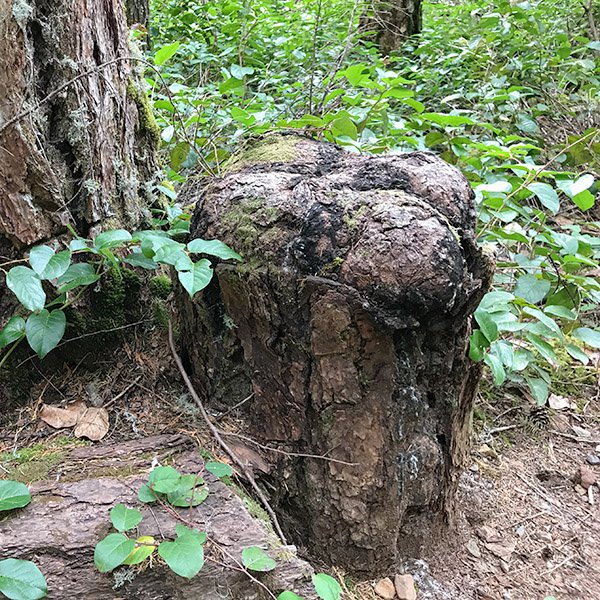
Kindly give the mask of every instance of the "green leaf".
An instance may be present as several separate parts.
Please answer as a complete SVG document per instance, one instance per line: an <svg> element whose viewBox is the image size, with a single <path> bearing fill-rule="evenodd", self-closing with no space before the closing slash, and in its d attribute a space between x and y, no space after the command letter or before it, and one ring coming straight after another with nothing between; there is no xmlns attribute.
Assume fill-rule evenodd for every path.
<svg viewBox="0 0 600 600"><path fill-rule="evenodd" d="M96 545L94 553L94 561L99 571L103 573L111 571L123 563L133 551L135 548L135 540L130 540L124 535L119 533L111 533Z"/></svg>
<svg viewBox="0 0 600 600"><path fill-rule="evenodd" d="M160 466L153 469L148 478L148 484L154 492L161 493L168 493L177 489L179 482L181 476L177 470L169 466Z"/></svg>
<svg viewBox="0 0 600 600"><path fill-rule="evenodd" d="M125 263L132 265L130 266L139 267L149 270L154 270L158 268L158 264L152 259L145 256L142 252L138 251L134 251L122 259Z"/></svg>
<svg viewBox="0 0 600 600"><path fill-rule="evenodd" d="M529 134L536 135L540 133L539 127L536 121L530 116L526 114L522 113L518 117L516 124L517 128L524 133Z"/></svg>
<svg viewBox="0 0 600 600"><path fill-rule="evenodd" d="M179 40L169 45L161 47L155 54L154 59L155 64L159 66L163 64L173 56L177 51L180 45Z"/></svg>
<svg viewBox="0 0 600 600"><path fill-rule="evenodd" d="M575 329L572 333L573 337L582 341L587 345L596 349L600 349L600 331L585 327Z"/></svg>
<svg viewBox="0 0 600 600"><path fill-rule="evenodd" d="M12 600L36 600L47 596L47 584L43 575L36 565L30 561L10 558L4 560L0 560L0 593Z"/></svg>
<svg viewBox="0 0 600 600"><path fill-rule="evenodd" d="M250 75L254 73L254 68L241 66L237 64L232 64L230 67L230 72L233 77L237 79L242 80L246 75Z"/></svg>
<svg viewBox="0 0 600 600"><path fill-rule="evenodd" d="M516 296L521 298L531 304L536 304L544 299L549 292L551 287L550 281L536 277L535 275L530 274L526 274L521 276L517 279L517 283L514 292Z"/></svg>
<svg viewBox="0 0 600 600"><path fill-rule="evenodd" d="M332 133L337 137L342 136L346 136L354 140L356 140L358 136L358 132L355 124L348 116L343 116L333 120L331 124L332 128Z"/></svg>
<svg viewBox="0 0 600 600"><path fill-rule="evenodd" d="M0 480L0 511L12 510L16 508L21 508L28 505L31 500L29 489L22 483L11 480Z"/></svg>
<svg viewBox="0 0 600 600"><path fill-rule="evenodd" d="M30 268L23 266L17 266L10 269L6 277L6 283L8 288L15 294L22 305L30 311L36 311L40 310L44 307L46 300L46 295L42 287L41 281L38 275Z"/></svg>
<svg viewBox="0 0 600 600"><path fill-rule="evenodd" d="M585 365L589 364L590 359L586 353L582 349L577 346L573 344L566 344L565 348L571 357Z"/></svg>
<svg viewBox="0 0 600 600"><path fill-rule="evenodd" d="M475 312L474 316L482 332L490 343L494 341L498 338L498 328L495 322L491 316L488 312L484 310L479 309Z"/></svg>
<svg viewBox="0 0 600 600"><path fill-rule="evenodd" d="M544 341L539 336L532 333L527 333L526 338L538 351L543 358L552 366L558 366L559 362L557 357L551 345Z"/></svg>
<svg viewBox="0 0 600 600"><path fill-rule="evenodd" d="M548 399L549 393L549 388L547 383L543 379L539 378L526 378L526 381L531 392L538 405L544 405Z"/></svg>
<svg viewBox="0 0 600 600"><path fill-rule="evenodd" d="M19 316L12 316L0 332L0 350L15 341L22 338L25 334L25 320Z"/></svg>
<svg viewBox="0 0 600 600"><path fill-rule="evenodd" d="M127 508L124 504L120 503L111 509L110 514L111 521L114 527L120 532L128 531L136 527L142 520L142 514L136 509Z"/></svg>
<svg viewBox="0 0 600 600"><path fill-rule="evenodd" d="M185 535L193 535L197 537L200 543L204 544L207 539L207 534L196 529L192 529L188 528L182 524L178 523L175 528L178 537Z"/></svg>
<svg viewBox="0 0 600 600"><path fill-rule="evenodd" d="M494 381L495 385L499 386L503 384L506 379L506 372L503 364L501 360L495 354L489 353L484 357L484 361L490 368L494 377Z"/></svg>
<svg viewBox="0 0 600 600"><path fill-rule="evenodd" d="M435 113L422 113L420 116L425 119L442 126L446 126L457 127L463 125L472 125L477 124L471 118L459 115L451 115Z"/></svg>
<svg viewBox="0 0 600 600"><path fill-rule="evenodd" d="M190 271L179 271L178 276L179 280L190 296L192 297L199 291L205 288L211 281L213 274L213 270L208 259L202 259L194 264L194 268Z"/></svg>
<svg viewBox="0 0 600 600"><path fill-rule="evenodd" d="M58 279L57 284L59 286L58 291L60 293L64 293L72 290L77 287L82 286L89 285L95 282L100 278L96 273L93 267L88 263L78 263L70 266L66 272Z"/></svg>
<svg viewBox="0 0 600 600"><path fill-rule="evenodd" d="M220 478L233 475L233 469L228 465L224 463L220 462L211 461L204 464L207 471Z"/></svg>
<svg viewBox="0 0 600 600"><path fill-rule="evenodd" d="M586 211L593 207L595 203L595 197L588 189L573 196L572 200L575 205L582 211Z"/></svg>
<svg viewBox="0 0 600 600"><path fill-rule="evenodd" d="M32 314L28 317L25 328L27 339L32 349L37 353L40 358L44 358L49 352L57 346L65 333L66 321L65 313L60 310L54 310L51 312L45 309L36 314Z"/></svg>
<svg viewBox="0 0 600 600"><path fill-rule="evenodd" d="M168 502L174 506L183 507L197 506L206 500L209 494L209 488L204 482L202 478L199 478L194 475L186 475L181 477L177 486L172 492L168 493L167 498Z"/></svg>
<svg viewBox="0 0 600 600"><path fill-rule="evenodd" d="M172 244L168 245L164 245L157 250L154 256L154 260L158 263L171 265L175 267L177 271L189 271L193 269L193 263L188 255L184 250L186 246L183 244Z"/></svg>
<svg viewBox="0 0 600 600"><path fill-rule="evenodd" d="M341 592L341 588L338 582L332 577L323 573L312 575L312 582L319 597L323 600L340 600Z"/></svg>
<svg viewBox="0 0 600 600"><path fill-rule="evenodd" d="M560 200L554 188L548 184L538 182L527 185L527 189L536 195L542 205L554 213L557 213L560 208Z"/></svg>
<svg viewBox="0 0 600 600"><path fill-rule="evenodd" d="M276 568L276 562L260 548L255 546L254 546L243 549L242 554L242 562L245 567L253 571L266 572L270 571Z"/></svg>
<svg viewBox="0 0 600 600"><path fill-rule="evenodd" d="M136 565L144 562L147 558L153 554L156 549L155 542L155 538L151 536L141 536L135 541L136 545L134 549L121 564L126 565Z"/></svg>
<svg viewBox="0 0 600 600"><path fill-rule="evenodd" d="M288 591L284 591L277 596L277 600L304 600L299 596L293 592Z"/></svg>
<svg viewBox="0 0 600 600"><path fill-rule="evenodd" d="M29 261L32 268L39 276L43 280L47 280L54 279L61 276L69 267L71 259L71 254L68 250L59 252L57 255L51 247L42 244L31 249L29 256Z"/></svg>
<svg viewBox="0 0 600 600"><path fill-rule="evenodd" d="M152 491L148 485L144 484L140 488L138 492L138 501L145 503L151 503L156 501L158 497L157 494Z"/></svg>
<svg viewBox="0 0 600 600"><path fill-rule="evenodd" d="M187 247L190 253L202 253L217 257L225 260L232 259L239 261L243 260L241 256L224 243L218 240L205 240L197 238L188 243Z"/></svg>
<svg viewBox="0 0 600 600"><path fill-rule="evenodd" d="M470 337L470 343L469 354L469 358L475 362L479 362L483 359L485 354L485 350L490 347L490 343L485 336L482 331L478 329L474 331Z"/></svg>
<svg viewBox="0 0 600 600"><path fill-rule="evenodd" d="M118 246L126 242L131 241L132 237L128 231L124 230L113 230L99 233L93 242L97 250L113 248Z"/></svg>
<svg viewBox="0 0 600 600"><path fill-rule="evenodd" d="M190 533L180 536L175 540L171 542L166 541L161 543L158 548L158 554L164 559L167 564L176 574L189 579L195 576L201 569L204 563L204 550L198 536Z"/></svg>

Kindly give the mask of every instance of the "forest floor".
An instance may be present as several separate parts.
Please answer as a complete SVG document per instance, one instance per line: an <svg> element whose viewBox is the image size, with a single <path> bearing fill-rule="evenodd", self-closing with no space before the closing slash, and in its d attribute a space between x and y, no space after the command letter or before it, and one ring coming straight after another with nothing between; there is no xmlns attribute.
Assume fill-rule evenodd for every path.
<svg viewBox="0 0 600 600"><path fill-rule="evenodd" d="M552 396L556 409L532 410L532 404L521 392L488 393L484 384L477 404L471 461L461 479L455 528L424 553L430 572L412 573L422 585L418 598L426 600L526 600L600 598L600 488L597 483L586 488L591 479L600 476L600 389L592 367L575 397ZM0 474L27 482L44 477L44 456L54 456L52 448L83 444L82 440L70 437L71 429L51 429L40 417L44 405L66 406L80 400L88 405L108 408L109 426L100 444L165 433L184 433L215 454L218 459L225 460L207 432L195 407L189 398L172 361L167 356L166 332L156 329L148 335L132 336L113 356L89 371L82 365L42 379L32 392L30 404L15 412L13 422L0 431ZM352 584L338 572L348 600L376 599L371 581ZM233 412L220 422L220 426L234 432L241 426ZM424 563L416 561L414 568L423 570Z"/></svg>

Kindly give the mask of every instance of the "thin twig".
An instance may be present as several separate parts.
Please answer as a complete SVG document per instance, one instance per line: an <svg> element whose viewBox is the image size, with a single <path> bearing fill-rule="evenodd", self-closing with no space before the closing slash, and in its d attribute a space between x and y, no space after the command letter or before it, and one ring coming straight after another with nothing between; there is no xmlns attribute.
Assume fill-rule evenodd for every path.
<svg viewBox="0 0 600 600"><path fill-rule="evenodd" d="M131 388L135 386L142 377L142 375L140 375L131 383L123 390L113 398L103 405L103 408L107 408L113 404L127 393Z"/></svg>
<svg viewBox="0 0 600 600"><path fill-rule="evenodd" d="M574 554L569 556L565 559L550 569L549 569L541 574L540 576L544 576L549 574L566 564L566 563L570 561L578 555Z"/></svg>
<svg viewBox="0 0 600 600"><path fill-rule="evenodd" d="M209 429L215 439L224 451L239 468L251 485L272 521L274 527L283 544L287 546L287 542L276 516L264 494L257 484L252 474L222 438L218 430L211 420L186 371L179 355L175 347L171 322L169 319L168 333L169 345L176 364L192 398L200 410L201 414Z"/></svg>
<svg viewBox="0 0 600 600"><path fill-rule="evenodd" d="M224 435L236 437L244 440L258 447L267 451L283 454L287 456L294 457L308 458L324 460L329 462L336 463L348 466L358 466L360 463L353 463L337 459L330 458L324 455L319 455L303 453L290 452L262 444L251 438L243 435L231 432L226 432L221 430L220 433Z"/></svg>
<svg viewBox="0 0 600 600"><path fill-rule="evenodd" d="M236 404L232 407L218 416L215 420L219 421L229 414L237 409L250 400L254 397L254 392L252 392L252 393L241 401Z"/></svg>
<svg viewBox="0 0 600 600"><path fill-rule="evenodd" d="M600 439L588 438L583 437L569 434L565 433L555 430L551 430L550 433L569 439L573 440L577 442L586 443L596 444L600 444Z"/></svg>

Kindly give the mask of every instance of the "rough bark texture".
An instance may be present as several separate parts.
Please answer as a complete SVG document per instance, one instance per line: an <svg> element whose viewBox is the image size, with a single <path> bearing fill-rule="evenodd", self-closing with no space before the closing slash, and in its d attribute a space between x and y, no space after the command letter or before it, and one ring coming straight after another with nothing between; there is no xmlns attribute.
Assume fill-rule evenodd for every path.
<svg viewBox="0 0 600 600"><path fill-rule="evenodd" d="M419 33L422 28L422 0L374 0L373 15L366 20L367 29L375 31L375 40L382 54L387 55L399 49L404 41L410 36Z"/></svg>
<svg viewBox="0 0 600 600"><path fill-rule="evenodd" d="M185 437L164 435L111 446L76 448L60 465L59 481L41 481L31 487L32 503L24 509L12 513L0 523L0 558L15 557L34 560L48 581L50 599L73 598L91 600L123 599L132 600L164 600L197 598L204 600L257 600L265 598L265 592L242 572L216 564L211 558L232 567L236 564L209 541L206 547L207 561L198 575L189 581L175 575L156 558L151 568L122 567L111 574L99 574L93 563L94 545L110 531L109 510L119 502L140 508L145 517L139 527L140 535L151 535L161 541L161 532L168 538L174 537L177 520L159 507L152 510L136 501L137 489L146 478L153 456L173 463L181 472L198 473L202 468L202 462ZM250 516L242 500L219 481L208 474L210 490L209 498L196 509L177 509L184 519L204 531L239 562L244 547L257 545L267 549L279 564L272 573L258 577L273 590L294 590L311 600L315 598L310 585L311 566L296 557L293 548L278 546L276 538L262 522Z"/></svg>
<svg viewBox="0 0 600 600"><path fill-rule="evenodd" d="M352 466L312 459L289 458L270 454L277 503L289 532L326 560L359 571L384 572L398 557L415 555L431 530L448 515L461 463L467 448L471 411L480 369L466 358L470 316L488 286L491 268L476 246L474 235L475 216L470 185L458 171L428 152L385 157L358 156L329 145L291 136L268 138L231 161L225 176L187 194L198 201L193 221L193 237L219 238L243 253L247 262L240 267L220 265L215 279L195 303L182 298L182 345L197 382L209 401L237 403L252 391L255 398L242 406L250 423L249 435L294 451L321 455L356 464Z"/></svg>
<svg viewBox="0 0 600 600"><path fill-rule="evenodd" d="M123 7L120 3L106 0L0 0L0 238L5 246L27 247L39 241L51 239L66 231L65 226L68 222L86 236L93 227L108 222L135 227L145 214L146 185L153 175L157 132L135 68L126 58L131 54ZM95 72L78 80L48 102L43 101L48 95L79 75L97 68ZM12 118L30 109L32 113L7 127Z"/></svg>
<svg viewBox="0 0 600 600"><path fill-rule="evenodd" d="M150 14L148 0L127 0L126 5L127 21L129 25L141 25L147 28Z"/></svg>

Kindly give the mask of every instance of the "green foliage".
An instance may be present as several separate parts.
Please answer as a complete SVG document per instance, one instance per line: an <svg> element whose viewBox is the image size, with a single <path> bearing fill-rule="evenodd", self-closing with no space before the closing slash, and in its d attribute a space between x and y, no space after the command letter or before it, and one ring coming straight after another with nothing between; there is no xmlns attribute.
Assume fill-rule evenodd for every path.
<svg viewBox="0 0 600 600"><path fill-rule="evenodd" d="M34 563L24 560L10 558L8 559L0 560L0 593L12 600L35 600L47 596L47 585L44 577Z"/></svg>
<svg viewBox="0 0 600 600"><path fill-rule="evenodd" d="M25 507L30 503L31 499L28 487L19 482L11 480L0 480L0 512Z"/></svg>
<svg viewBox="0 0 600 600"><path fill-rule="evenodd" d="M341 593L341 588L339 583L332 577L326 574L321 573L313 575L312 580L313 584L318 595L322 600L339 600Z"/></svg>
<svg viewBox="0 0 600 600"><path fill-rule="evenodd" d="M382 60L372 43L356 34L358 17L344 1L332 0L323 11L318 2L246 3L154 0L153 38L165 85L150 72L151 97L162 133L164 155L171 168L167 177L176 186L190 169L219 174L241 138L271 130L296 128L356 151L374 153L432 150L462 170L474 188L478 219L478 242L497 258L498 269L491 293L477 310L470 346L471 359L485 362L498 386L506 382L527 387L539 403L545 403L557 365L556 350L564 346L574 361L587 363L589 350L598 344L597 307L600 300L598 223L588 218L600 186L592 174L600 165L600 134L592 119L600 105L600 55L597 42L590 41L580 5L573 0L490 1L426 4L423 34L408 41L400 53ZM209 274L200 267L183 275L184 285L191 293Z"/></svg>
<svg viewBox="0 0 600 600"><path fill-rule="evenodd" d="M264 552L261 548L253 546L244 549L242 553L242 562L245 567L253 571L266 572L273 570L276 566L276 562Z"/></svg>
<svg viewBox="0 0 600 600"><path fill-rule="evenodd" d="M233 469L228 465L224 463L220 462L213 461L205 462L205 467L207 471L220 478L226 477L230 477L233 473Z"/></svg>
<svg viewBox="0 0 600 600"><path fill-rule="evenodd" d="M142 520L142 514L137 510L128 508L122 504L118 504L111 509L110 514L111 521L115 529L120 532L128 531L136 527Z"/></svg>
<svg viewBox="0 0 600 600"><path fill-rule="evenodd" d="M30 250L28 258L31 268L20 265L13 267L6 272L6 283L28 314L12 316L0 331L0 350L8 347L0 361L0 367L24 338L41 359L60 344L67 327L66 311L92 285L102 279L105 283L96 300L97 304L106 306L112 320L118 317L111 294L112 287L115 294L122 294L121 305L124 300L125 290L121 281L130 270L123 268L124 264L147 270L156 270L162 265L174 267L184 288L193 296L210 284L213 273L211 261L206 258L195 260L193 256L199 254L216 259L242 261L241 257L224 243L216 240L195 240L186 245L175 240L189 231L189 217L176 205L167 207L164 219L154 218L156 229L137 231L132 234L125 230L109 230L101 233L92 241L76 237L69 245L69 249L58 252L46 245L35 246ZM172 287L164 285L165 275L155 278L155 291L160 277L162 295ZM48 302L46 293L52 290L52 299ZM110 278L119 280L117 286ZM112 321L107 325L116 326Z"/></svg>

